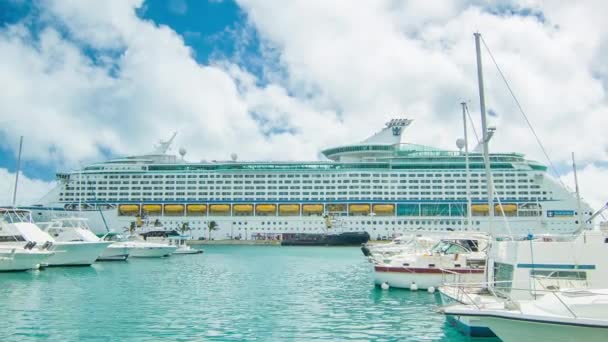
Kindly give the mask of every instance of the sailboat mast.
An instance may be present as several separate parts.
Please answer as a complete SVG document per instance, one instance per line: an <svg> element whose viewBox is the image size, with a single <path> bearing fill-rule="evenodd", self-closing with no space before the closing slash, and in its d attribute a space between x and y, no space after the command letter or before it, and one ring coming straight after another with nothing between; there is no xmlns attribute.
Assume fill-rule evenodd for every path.
<svg viewBox="0 0 608 342"><path fill-rule="evenodd" d="M467 127L466 106L466 102L462 102L463 125L464 135L465 164L465 172L466 174L465 179L466 183L467 215L467 227L469 231L472 224L471 202L470 189L470 172L469 161L468 138Z"/></svg>
<svg viewBox="0 0 608 342"><path fill-rule="evenodd" d="M480 104L483 150L483 155L485 167L486 179L486 184L488 204L489 220L488 219L489 232L493 234L492 223L494 215L493 198L493 188L489 154L489 144L488 131L486 119L486 112L484 88L482 67L481 50L480 46L481 34L477 32L478 33L474 33L476 49L477 70Z"/></svg>
<svg viewBox="0 0 608 342"><path fill-rule="evenodd" d="M584 227L583 216L581 211L582 211L581 199L580 194L578 181L576 164L575 161L574 152L572 152L572 163L574 178L577 203L577 207L578 219L580 226L578 230L582 230Z"/></svg>
<svg viewBox="0 0 608 342"><path fill-rule="evenodd" d="M16 171L15 176L14 193L13 191L12 206L15 207L16 205L16 199L18 187L18 183L20 170L21 160L22 150L23 136L20 136L20 140L18 154Z"/></svg>

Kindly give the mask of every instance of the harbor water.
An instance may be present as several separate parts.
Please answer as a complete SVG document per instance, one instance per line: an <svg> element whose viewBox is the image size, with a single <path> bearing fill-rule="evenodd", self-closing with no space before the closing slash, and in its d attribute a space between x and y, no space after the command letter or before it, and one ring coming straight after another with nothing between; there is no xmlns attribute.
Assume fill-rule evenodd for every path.
<svg viewBox="0 0 608 342"><path fill-rule="evenodd" d="M356 248L243 246L205 246L205 254L176 256L163 259L133 259L126 262L96 263L91 267L51 268L32 272L0 274L0 305L2 312L0 323L0 341L156 341L160 340L193 341L203 340L232 341L344 340L355 341L467 341L437 313L434 294L393 289L386 291L374 287L372 267Z"/></svg>

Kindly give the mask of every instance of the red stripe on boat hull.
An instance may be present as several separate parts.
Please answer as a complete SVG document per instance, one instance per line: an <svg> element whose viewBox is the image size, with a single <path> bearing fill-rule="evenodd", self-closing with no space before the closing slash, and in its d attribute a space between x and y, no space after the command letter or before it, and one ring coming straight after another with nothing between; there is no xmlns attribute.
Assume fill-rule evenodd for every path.
<svg viewBox="0 0 608 342"><path fill-rule="evenodd" d="M445 273L444 271L462 274L479 274L484 273L484 269L469 269L465 268L461 269L450 269L428 268L402 267L393 267L375 266L375 272L383 272L406 273L417 273L434 274L438 274Z"/></svg>

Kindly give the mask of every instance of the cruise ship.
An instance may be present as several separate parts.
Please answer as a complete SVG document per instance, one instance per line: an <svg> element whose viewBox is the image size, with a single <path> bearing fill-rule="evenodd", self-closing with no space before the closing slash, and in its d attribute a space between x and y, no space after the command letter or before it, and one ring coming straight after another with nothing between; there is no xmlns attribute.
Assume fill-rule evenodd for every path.
<svg viewBox="0 0 608 342"><path fill-rule="evenodd" d="M186 224L193 238L234 239L280 238L280 234L367 231L373 239L386 239L413 232L468 231L523 235L532 234L568 234L579 226L579 219L591 216L591 210L584 202L579 216L577 197L548 173L546 165L527 159L521 153L494 153L489 156L496 203L488 206L483 155L478 152L469 152L469 173L466 168L464 152L402 142L403 133L413 121L408 119L392 119L379 131L362 142L323 150L324 161L249 162L236 160L205 162L188 162L184 160L185 149L180 150L181 157L168 153L174 137L157 145L152 153L115 159L89 165L79 170L57 174L58 185L37 204L29 206L35 220L46 221L54 217L77 215L89 218L91 227L98 233L123 230L151 222L168 230L178 229ZM472 201L469 223L467 187ZM212 221L215 230L208 228Z"/></svg>

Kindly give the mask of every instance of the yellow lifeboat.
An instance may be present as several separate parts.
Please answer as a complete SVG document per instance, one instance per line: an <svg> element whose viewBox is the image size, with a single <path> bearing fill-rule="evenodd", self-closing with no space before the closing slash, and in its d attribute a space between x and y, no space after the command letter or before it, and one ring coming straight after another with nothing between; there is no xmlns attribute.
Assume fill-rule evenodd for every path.
<svg viewBox="0 0 608 342"><path fill-rule="evenodd" d="M389 215L394 213L394 205L392 204L374 204L373 207L373 212L377 214Z"/></svg>
<svg viewBox="0 0 608 342"><path fill-rule="evenodd" d="M233 212L237 214L253 213L253 205L251 204L234 204L233 207Z"/></svg>
<svg viewBox="0 0 608 342"><path fill-rule="evenodd" d="M512 214L516 212L517 212L517 205L515 204L502 204L502 211L501 209L501 205L497 204L496 206L495 204L495 212L500 213L502 213L504 210L504 213L508 214Z"/></svg>
<svg viewBox="0 0 608 342"><path fill-rule="evenodd" d="M205 204L188 204L186 209L188 214L191 215L205 215L207 210L207 205Z"/></svg>
<svg viewBox="0 0 608 342"><path fill-rule="evenodd" d="M276 212L276 205L274 204L260 204L256 205L256 213L265 214L271 214Z"/></svg>
<svg viewBox="0 0 608 342"><path fill-rule="evenodd" d="M119 211L120 215L135 215L139 213L139 209L140 209L139 205L131 204L121 204L123 205L119 205Z"/></svg>
<svg viewBox="0 0 608 342"><path fill-rule="evenodd" d="M328 204L327 207L327 211L332 212L345 212L347 207L346 204Z"/></svg>
<svg viewBox="0 0 608 342"><path fill-rule="evenodd" d="M351 204L349 207L349 212L353 214L366 214L370 212L370 205L368 204Z"/></svg>
<svg viewBox="0 0 608 342"><path fill-rule="evenodd" d="M471 211L475 213L488 213L489 211L489 206L486 204L475 204L471 206Z"/></svg>
<svg viewBox="0 0 608 342"><path fill-rule="evenodd" d="M321 204L304 204L302 207L302 211L307 214L322 214L323 212L323 205Z"/></svg>
<svg viewBox="0 0 608 342"><path fill-rule="evenodd" d="M279 213L282 215L298 215L300 210L300 206L297 204L280 204L279 207Z"/></svg>
<svg viewBox="0 0 608 342"><path fill-rule="evenodd" d="M228 204L211 204L209 207L210 213L215 214L228 214L230 211L230 205Z"/></svg>
<svg viewBox="0 0 608 342"><path fill-rule="evenodd" d="M162 210L162 206L159 204L144 204L142 207L144 213L151 214L160 214Z"/></svg>
<svg viewBox="0 0 608 342"><path fill-rule="evenodd" d="M164 213L167 215L180 215L184 213L184 205L180 204L168 204L164 205Z"/></svg>

